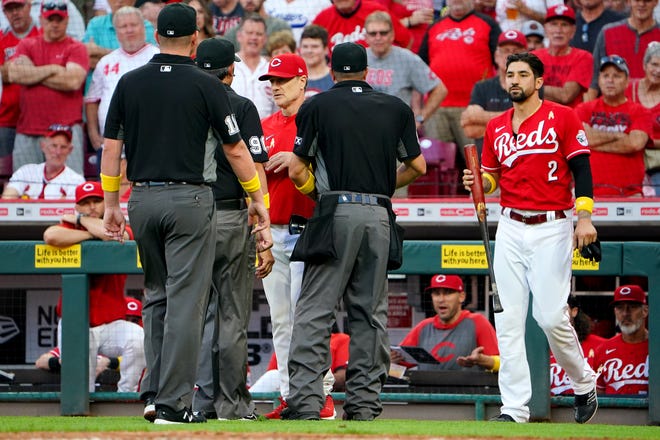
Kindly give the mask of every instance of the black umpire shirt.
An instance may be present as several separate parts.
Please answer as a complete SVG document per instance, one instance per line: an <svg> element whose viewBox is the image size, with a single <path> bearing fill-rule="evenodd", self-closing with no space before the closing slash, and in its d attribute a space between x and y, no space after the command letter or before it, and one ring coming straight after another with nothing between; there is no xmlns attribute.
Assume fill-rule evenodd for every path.
<svg viewBox="0 0 660 440"><path fill-rule="evenodd" d="M225 90L217 84L218 80L199 69L189 57L166 54L156 54L147 64L122 76L113 95L106 120L104 137L124 141L128 164L127 177L130 181L175 181L199 184L216 181L215 151L207 148L207 137L210 126L215 129L224 143L235 143L242 139Z"/></svg>
<svg viewBox="0 0 660 440"><path fill-rule="evenodd" d="M397 159L403 161L421 155L413 113L409 106L397 97L375 91L367 82L350 80L337 83L330 90L312 97L303 104L296 117L297 133L294 149L295 154L308 160L316 159L316 175L318 193L339 190L390 196L395 192Z"/></svg>
<svg viewBox="0 0 660 440"><path fill-rule="evenodd" d="M254 104L248 99L239 95L228 85L220 83L226 91L243 139L247 146L254 161L258 163L264 163L268 161L268 155L263 145L263 132L258 112ZM245 197L245 193L233 171L230 164L225 155L221 145L215 140L217 147L215 157L217 164L217 179L212 186L214 194L216 200L238 199Z"/></svg>

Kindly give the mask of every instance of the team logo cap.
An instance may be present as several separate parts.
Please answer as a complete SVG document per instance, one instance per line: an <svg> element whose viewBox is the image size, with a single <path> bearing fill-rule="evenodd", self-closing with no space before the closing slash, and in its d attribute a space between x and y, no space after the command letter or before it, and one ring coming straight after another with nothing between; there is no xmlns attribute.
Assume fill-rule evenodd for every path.
<svg viewBox="0 0 660 440"><path fill-rule="evenodd" d="M104 192L102 188L101 183L97 181L87 181L77 186L75 192L75 202L78 203L90 197L97 197L103 199L104 197Z"/></svg>
<svg viewBox="0 0 660 440"><path fill-rule="evenodd" d="M274 77L277 78L292 78L298 76L308 76L307 68L304 60L298 55L290 53L275 56L270 62L267 73L259 77L259 81L267 81Z"/></svg>
<svg viewBox="0 0 660 440"><path fill-rule="evenodd" d="M198 67L204 70L216 70L228 67L235 62L241 62L240 58L235 53L235 49L233 45L229 40L222 38L210 38L201 42L197 48L195 61Z"/></svg>
<svg viewBox="0 0 660 440"><path fill-rule="evenodd" d="M523 23L521 30L523 34L527 37L533 35L540 36L541 38L545 38L545 32L542 24L534 20L530 20Z"/></svg>
<svg viewBox="0 0 660 440"><path fill-rule="evenodd" d="M568 6L561 4L548 8L545 20L546 23L554 19L561 19L571 22L569 23L575 24L576 18L574 9Z"/></svg>
<svg viewBox="0 0 660 440"><path fill-rule="evenodd" d="M628 76L630 75L629 69L627 64L624 58L618 55L611 55L609 56L605 56L600 59L600 64L599 71L601 71L608 65L612 65L620 71L624 73Z"/></svg>
<svg viewBox="0 0 660 440"><path fill-rule="evenodd" d="M442 288L453 290L461 293L464 289L463 281L459 276L453 275L447 275L439 274L432 276L430 285L424 290L427 291Z"/></svg>
<svg viewBox="0 0 660 440"><path fill-rule="evenodd" d="M157 19L157 30L159 35L170 38L192 35L197 30L196 23L196 12L194 8L182 3L173 3L165 6L160 12Z"/></svg>
<svg viewBox="0 0 660 440"><path fill-rule="evenodd" d="M367 67L367 55L364 46L350 42L346 42L334 46L332 53L331 61L332 69L337 72L343 72L348 73L364 71Z"/></svg>
<svg viewBox="0 0 660 440"><path fill-rule="evenodd" d="M624 302L630 302L643 304L647 304L646 293L637 285L622 285L617 288L614 293L614 298L610 305L614 306L619 303Z"/></svg>
<svg viewBox="0 0 660 440"><path fill-rule="evenodd" d="M511 29L501 33L498 39L498 46L501 46L505 44L515 44L523 48L527 48L527 41L525 36L521 31Z"/></svg>

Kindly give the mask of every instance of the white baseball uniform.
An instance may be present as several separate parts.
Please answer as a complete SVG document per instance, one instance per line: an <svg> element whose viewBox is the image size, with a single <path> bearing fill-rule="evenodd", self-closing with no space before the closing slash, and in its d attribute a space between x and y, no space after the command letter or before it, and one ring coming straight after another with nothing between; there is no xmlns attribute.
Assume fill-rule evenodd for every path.
<svg viewBox="0 0 660 440"><path fill-rule="evenodd" d="M22 198L35 199L75 199L75 187L86 181L84 177L77 173L67 166L56 176L48 181L45 176L45 162L37 164L27 164L22 166L14 172L7 185L15 189Z"/></svg>
<svg viewBox="0 0 660 440"><path fill-rule="evenodd" d="M586 394L595 388L595 374L584 357L576 334L570 323L567 301L571 286L571 269L573 238L572 207L572 174L567 161L580 154L589 154L588 144L581 123L571 108L544 100L539 109L521 124L516 135L512 128L513 108L488 122L485 134L482 167L487 172L500 173L501 202L503 213L497 229L494 257L494 271L504 312L495 315L495 319L501 363L498 380L502 401L501 413L509 415L519 422L526 422L529 418L528 403L532 394L530 374L525 345L525 324L531 292L534 318L544 332L555 357L572 381L575 394ZM538 216L526 223L519 221L520 216Z"/></svg>

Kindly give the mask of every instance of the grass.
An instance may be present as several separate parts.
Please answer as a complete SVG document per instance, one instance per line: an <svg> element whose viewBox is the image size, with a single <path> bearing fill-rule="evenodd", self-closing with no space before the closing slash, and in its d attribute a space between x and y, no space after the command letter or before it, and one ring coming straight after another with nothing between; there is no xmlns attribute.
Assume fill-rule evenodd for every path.
<svg viewBox="0 0 660 440"><path fill-rule="evenodd" d="M119 431L142 432L178 431L236 432L243 433L252 432L317 434L338 435L345 434L383 436L450 436L496 438L525 437L543 439L628 439L633 440L660 439L660 427L650 426L608 425L597 424L577 425L573 423L544 423L518 424L460 421L379 420L368 422L325 421L321 422L291 421L267 421L247 422L243 421L227 422L212 421L202 425L152 425L137 417L35 417L14 416L0 418L0 433L19 432L100 432Z"/></svg>

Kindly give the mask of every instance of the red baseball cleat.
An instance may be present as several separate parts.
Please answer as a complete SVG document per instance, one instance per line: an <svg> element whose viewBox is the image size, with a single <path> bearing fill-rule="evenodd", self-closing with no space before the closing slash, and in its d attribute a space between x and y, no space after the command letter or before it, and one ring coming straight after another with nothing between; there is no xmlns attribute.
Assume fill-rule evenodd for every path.
<svg viewBox="0 0 660 440"><path fill-rule="evenodd" d="M281 414L283 410L288 407L287 406L286 401L280 397L279 396L280 403L281 404L272 411L263 415L268 419L281 419Z"/></svg>
<svg viewBox="0 0 660 440"><path fill-rule="evenodd" d="M334 420L336 417L336 413L335 408L334 401L331 395L326 395L325 403L319 414L321 420Z"/></svg>

